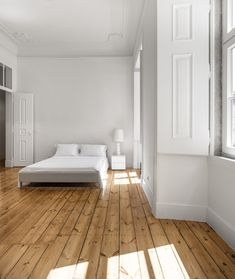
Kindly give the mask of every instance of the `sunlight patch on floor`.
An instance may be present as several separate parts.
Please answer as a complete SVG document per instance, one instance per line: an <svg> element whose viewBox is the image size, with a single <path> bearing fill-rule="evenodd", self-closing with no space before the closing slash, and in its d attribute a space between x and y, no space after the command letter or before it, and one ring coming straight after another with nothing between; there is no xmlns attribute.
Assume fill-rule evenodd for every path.
<svg viewBox="0 0 235 279"><path fill-rule="evenodd" d="M87 272L88 268L88 262L86 261L87 262L78 263L76 266L75 273L74 271L74 276L71 278L76 279L85 279L86 277Z"/></svg>
<svg viewBox="0 0 235 279"><path fill-rule="evenodd" d="M103 179L107 180L109 176L109 174L107 173L103 173L102 176Z"/></svg>
<svg viewBox="0 0 235 279"><path fill-rule="evenodd" d="M106 187L108 182L109 175L107 172L106 174L102 174L101 178L102 182L102 187Z"/></svg>
<svg viewBox="0 0 235 279"><path fill-rule="evenodd" d="M130 172L129 173L129 177L137 177L138 176L136 172L134 171Z"/></svg>
<svg viewBox="0 0 235 279"><path fill-rule="evenodd" d="M141 274L144 275L144 279L150 279L149 270L150 267L153 271L156 278L162 278L162 273L165 279L190 279L182 261L173 244L150 248L144 251L138 251L119 255L108 258L107 266L106 279L113 279L118 278L122 279L135 278L141 278ZM86 279L89 262L85 260L85 262L63 267L59 267L51 270L46 279ZM146 258L148 258L148 265L147 264Z"/></svg>
<svg viewBox="0 0 235 279"><path fill-rule="evenodd" d="M119 268L119 256L113 256L108 259L107 270L106 279L114 279L119 278L118 272Z"/></svg>
<svg viewBox="0 0 235 279"><path fill-rule="evenodd" d="M137 177L133 177L135 178L130 178L132 184L139 184L140 183L140 179Z"/></svg>
<svg viewBox="0 0 235 279"><path fill-rule="evenodd" d="M190 278L186 271L182 262L173 244L168 244L170 245L166 245L155 248L148 249L149 254L150 258L154 255L155 251L157 252L157 256L160 263L160 266L162 270L165 279L172 279L170 278L179 279ZM157 271L159 270L154 270L156 277L157 277L156 271L159 272ZM154 267L153 261L151 260L153 267Z"/></svg>
<svg viewBox="0 0 235 279"><path fill-rule="evenodd" d="M102 186L105 187L107 186L107 179L102 179Z"/></svg>
<svg viewBox="0 0 235 279"><path fill-rule="evenodd" d="M88 267L88 262L83 262L81 263L72 265L61 267L56 268L51 270L48 275L47 278L48 279L79 279L86 278L86 275Z"/></svg>
<svg viewBox="0 0 235 279"><path fill-rule="evenodd" d="M120 279L139 278L141 278L141 272L139 266L139 262L138 253L140 252L131 252L133 253L129 253L120 255ZM146 262L142 263L146 265Z"/></svg>
<svg viewBox="0 0 235 279"><path fill-rule="evenodd" d="M130 184L129 179L127 178L122 178L120 179L114 179L114 185L126 185Z"/></svg>
<svg viewBox="0 0 235 279"><path fill-rule="evenodd" d="M115 180L117 178L128 178L128 174L125 172L121 173L115 173L114 176Z"/></svg>
<svg viewBox="0 0 235 279"><path fill-rule="evenodd" d="M75 272L76 265L69 265L71 266L66 266L53 269L50 271L47 277L47 279L64 279L64 278L68 279L73 278L74 270Z"/></svg>
<svg viewBox="0 0 235 279"><path fill-rule="evenodd" d="M139 251L138 254L139 259L139 263L141 271L141 274L144 274L144 278L146 279L150 279L150 278L147 265L146 259L143 251Z"/></svg>
<svg viewBox="0 0 235 279"><path fill-rule="evenodd" d="M152 267L155 277L156 278L163 278L162 276L162 272L160 262L159 262L155 248L150 248L149 250L148 248L148 253ZM175 279L174 276L173 278Z"/></svg>
<svg viewBox="0 0 235 279"><path fill-rule="evenodd" d="M179 265L180 266L185 278L188 279L190 279L190 276L189 276L183 263L174 245L172 244L171 243L171 247L174 253Z"/></svg>

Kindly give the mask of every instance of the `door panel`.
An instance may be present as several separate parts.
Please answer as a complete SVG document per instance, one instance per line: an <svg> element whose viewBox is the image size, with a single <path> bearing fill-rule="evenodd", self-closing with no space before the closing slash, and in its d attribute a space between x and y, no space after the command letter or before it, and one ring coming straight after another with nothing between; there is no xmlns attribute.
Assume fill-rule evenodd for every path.
<svg viewBox="0 0 235 279"><path fill-rule="evenodd" d="M33 163L33 94L26 94L18 93L14 95L14 166L26 166Z"/></svg>
<svg viewBox="0 0 235 279"><path fill-rule="evenodd" d="M209 0L158 0L158 58L157 62L158 66L158 152L172 154L208 155L209 141Z"/></svg>

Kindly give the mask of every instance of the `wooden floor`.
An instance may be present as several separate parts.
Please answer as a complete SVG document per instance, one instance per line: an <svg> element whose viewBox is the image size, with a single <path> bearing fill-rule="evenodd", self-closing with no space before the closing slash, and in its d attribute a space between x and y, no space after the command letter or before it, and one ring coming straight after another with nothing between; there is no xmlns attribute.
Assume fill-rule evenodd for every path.
<svg viewBox="0 0 235 279"><path fill-rule="evenodd" d="M206 223L165 220L156 220L151 214L148 203L138 183L136 171L110 172L107 181L106 187L102 190L93 188L73 189L39 189L31 188L20 190L16 188L17 182L17 169L0 169L0 278L38 278L62 279L77 278L124 278L170 278L174 279L183 278L226 278L235 279L235 254L217 234Z"/></svg>

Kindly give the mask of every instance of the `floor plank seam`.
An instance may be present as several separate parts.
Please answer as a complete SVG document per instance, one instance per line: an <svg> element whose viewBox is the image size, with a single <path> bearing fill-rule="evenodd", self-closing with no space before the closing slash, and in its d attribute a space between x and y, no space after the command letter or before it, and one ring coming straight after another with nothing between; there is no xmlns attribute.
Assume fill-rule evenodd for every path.
<svg viewBox="0 0 235 279"><path fill-rule="evenodd" d="M191 247L188 245L188 243L183 235L176 225L175 222L174 220L175 227L176 226L179 233L183 239L189 249L197 262L204 274L207 279L208 277L203 267L200 262L199 262L197 258L192 251Z"/></svg>
<svg viewBox="0 0 235 279"><path fill-rule="evenodd" d="M78 256L78 257L77 261L75 265L77 266L79 262L80 257L84 247L85 242L87 238L88 233L90 229L92 223L92 219L93 220L96 207L97 206L99 201L99 197L98 196L94 209L92 211L92 216L89 222L89 225L87 229L86 234L83 241L80 252ZM74 271L75 273L75 270Z"/></svg>
<svg viewBox="0 0 235 279"><path fill-rule="evenodd" d="M48 246L39 258L37 262L34 266L31 272L32 273L33 273L36 267L45 253L46 253L47 250L50 246L51 245L56 241L54 239L53 243L49 243ZM54 217L49 223L45 230L44 230L39 238L40 240L40 238L44 233L50 225L51 223L56 217L59 213L62 208L64 207L62 206L58 212ZM67 199L66 202L69 198L70 196L71 198L72 192ZM64 192L64 196L66 196L66 192ZM59 195L58 200L60 197ZM30 277L31 276L27 277L30 278ZM63 198L63 195L62 196Z"/></svg>
<svg viewBox="0 0 235 279"><path fill-rule="evenodd" d="M13 269L14 271L14 268L18 263L24 256L35 243L31 243L33 244L29 244L27 249L26 250L21 256L15 264L8 273L9 275L12 271ZM62 196L64 195L60 194L55 200L52 204L50 204L48 208L49 208ZM39 215L41 216L36 220L34 224L36 224L45 213L45 212L41 214L43 215ZM41 257L40 257L36 264L34 265L36 266L38 262L39 262ZM21 245L26 245L24 244L20 242L20 243L17 244ZM49 245L48 243L47 247L44 252L45 252ZM28 279L30 277L29 275ZM42 256L44 253L41 255ZM14 244L13 245L14 247ZM33 273L33 270L32 271ZM7 279L7 276L6 277Z"/></svg>
<svg viewBox="0 0 235 279"><path fill-rule="evenodd" d="M89 198L91 194L91 192L90 192L85 202L84 203L84 204L78 217L76 221L74 226L73 227L72 232L75 227L77 223L77 222L79 219L86 204L89 199ZM72 234L70 234L67 241L66 242L64 248L63 247L61 254L60 252L60 256L59 256L57 261L55 265L55 267L56 267L61 257L68 242L71 235ZM62 227L60 231L64 228ZM81 196L80 199L82 196L81 194ZM72 212L71 213L72 215Z"/></svg>
<svg viewBox="0 0 235 279"><path fill-rule="evenodd" d="M216 265L224 276L227 278L229 278L226 274L217 263L203 243L196 234L190 227L188 224L187 220L186 223L186 224L191 231L199 242L204 248L204 249ZM225 255L228 259L229 262L231 260L226 256L228 255ZM216 245L217 247L217 244Z"/></svg>
<svg viewBox="0 0 235 279"><path fill-rule="evenodd" d="M227 256L230 261L231 261L233 260L229 258L233 255L234 255L235 258L235 251L234 253L233 251L231 256L230 252L226 251L228 252L224 251L224 250L211 236L202 225L200 222L199 225L202 229L203 230L204 230L207 235L211 240L219 249L223 251L223 253ZM210 225L206 223L210 228L210 229L214 231L212 227L210 227ZM235 259L234 262L232 262L235 266ZM230 247L229 248L232 250Z"/></svg>
<svg viewBox="0 0 235 279"><path fill-rule="evenodd" d="M108 204L106 209L105 218L103 231L102 236L100 248L100 250L99 254L101 253L102 245L103 245L104 235L105 228L107 220L108 212L108 210L110 202L110 196L111 186L113 182L113 174L112 174L109 186L108 200ZM100 259L97 267L97 271L95 272L97 273L99 269L100 263ZM96 274L96 278L97 278L97 274Z"/></svg>
<svg viewBox="0 0 235 279"><path fill-rule="evenodd" d="M26 216L29 209L30 209L31 205L30 204L25 207L27 208L23 208L25 209L21 212L22 215L22 212L26 214ZM17 226L15 226L10 232L10 233L14 233L17 229ZM40 195L37 200L38 201L40 201L41 198L43 198L43 195ZM6 238L9 236L7 235L4 237ZM41 204L38 204L38 208L40 205ZM1 240L4 241L4 238ZM0 220L1 222L1 217Z"/></svg>
<svg viewBox="0 0 235 279"><path fill-rule="evenodd" d="M136 240L137 242L137 237L135 229L134 220L134 216L133 209L131 205L131 197L129 189L129 184L128 186L128 193L130 202L130 206L132 215L133 224L135 235ZM141 264L139 255L138 250L139 252L138 247L138 243L137 245L137 253L138 259L140 270L140 274L142 279L146 279L141 275L143 275L141 269Z"/></svg>
<svg viewBox="0 0 235 279"><path fill-rule="evenodd" d="M153 245L158 261L161 268L161 272L163 276L163 278L165 278L163 269L160 261L159 256L157 252L156 248L154 244L154 240L152 235L150 226L148 220L146 213L144 209L140 194L138 188L137 184L134 184L135 189L136 188L138 196L139 196L140 203L145 216L146 222L148 226L149 230Z"/></svg>

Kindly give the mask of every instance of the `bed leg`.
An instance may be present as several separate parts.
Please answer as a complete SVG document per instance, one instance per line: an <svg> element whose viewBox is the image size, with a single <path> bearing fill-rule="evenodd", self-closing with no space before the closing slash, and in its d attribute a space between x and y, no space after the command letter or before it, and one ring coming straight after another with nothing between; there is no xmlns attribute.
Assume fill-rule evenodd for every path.
<svg viewBox="0 0 235 279"><path fill-rule="evenodd" d="M18 184L18 188L22 189L23 185L23 183L19 181Z"/></svg>

